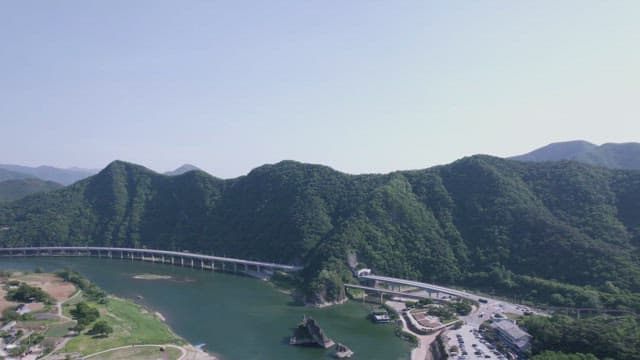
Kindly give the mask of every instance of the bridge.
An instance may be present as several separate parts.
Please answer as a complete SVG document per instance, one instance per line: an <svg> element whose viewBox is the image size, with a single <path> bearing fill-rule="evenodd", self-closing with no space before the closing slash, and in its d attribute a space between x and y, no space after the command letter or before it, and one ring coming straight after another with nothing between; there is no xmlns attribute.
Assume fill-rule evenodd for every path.
<svg viewBox="0 0 640 360"><path fill-rule="evenodd" d="M66 246L64 247L30 247L0 248L0 256L90 256L128 260L136 260L190 267L213 270L229 271L243 270L248 272L255 271L259 273L263 270L293 272L302 270L301 266L289 265L225 257L206 255L187 252L147 249L111 247L80 247Z"/></svg>
<svg viewBox="0 0 640 360"><path fill-rule="evenodd" d="M417 299L421 299L425 298L424 296L398 291L385 289L353 284L344 284L345 288L349 288L358 289L368 292L366 291L373 292L381 294L379 295L385 294L405 298Z"/></svg>
<svg viewBox="0 0 640 360"><path fill-rule="evenodd" d="M374 275L368 274L364 274L358 277L361 279L364 279L391 284L409 286L425 290L444 294L466 299L477 301L480 296L469 293L432 284L396 278Z"/></svg>

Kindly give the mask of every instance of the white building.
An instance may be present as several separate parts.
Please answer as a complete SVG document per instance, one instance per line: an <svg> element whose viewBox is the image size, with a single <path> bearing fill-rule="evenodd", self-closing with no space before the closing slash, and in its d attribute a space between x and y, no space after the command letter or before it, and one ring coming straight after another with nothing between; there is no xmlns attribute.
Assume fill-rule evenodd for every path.
<svg viewBox="0 0 640 360"><path fill-rule="evenodd" d="M532 336L518 326L514 321L505 319L496 321L491 325L497 332L499 337L505 341L507 345L517 352L520 353L524 353L530 349Z"/></svg>

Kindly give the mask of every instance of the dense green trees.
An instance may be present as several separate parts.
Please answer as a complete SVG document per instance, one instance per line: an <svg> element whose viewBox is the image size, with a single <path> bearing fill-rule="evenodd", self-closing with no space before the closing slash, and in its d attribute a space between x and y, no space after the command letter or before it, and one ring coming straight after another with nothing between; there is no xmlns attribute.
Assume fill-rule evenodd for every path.
<svg viewBox="0 0 640 360"><path fill-rule="evenodd" d="M80 331L86 328L90 324L98 319L100 315L98 309L95 308L83 301L77 304L75 308L70 311L73 318L77 321L76 330Z"/></svg>
<svg viewBox="0 0 640 360"><path fill-rule="evenodd" d="M561 352L545 351L541 353L532 357L532 360L598 360L598 358L591 354L576 353L570 354L563 353Z"/></svg>
<svg viewBox="0 0 640 360"><path fill-rule="evenodd" d="M20 283L18 287L14 289L10 289L7 293L6 297L8 300L25 303L34 301L39 302L52 303L53 299L45 292L40 288L31 286L25 283Z"/></svg>
<svg viewBox="0 0 640 360"><path fill-rule="evenodd" d="M572 357L562 357L557 354L551 354L558 357L547 356L543 351L549 351L562 352L566 354L581 353L590 353L601 359L626 359L631 360L640 359L640 325L636 317L630 316L612 317L603 315L577 319L559 315L551 317L532 316L524 318L522 324L533 337L533 353L542 353L540 359L568 359Z"/></svg>
<svg viewBox="0 0 640 360"><path fill-rule="evenodd" d="M104 320L98 320L88 332L88 334L93 335L107 336L112 333L113 333L114 330L108 322Z"/></svg>
<svg viewBox="0 0 640 360"><path fill-rule="evenodd" d="M31 194L59 189L63 186L54 182L31 178L26 179L19 179L0 181L0 202L5 201L11 201L19 199Z"/></svg>
<svg viewBox="0 0 640 360"><path fill-rule="evenodd" d="M58 191L34 195L0 207L0 225L10 228L0 232L0 245L108 245L181 250L305 265L302 276L310 301L338 300L344 296L343 283L352 279L348 258L383 274L442 283L467 285L518 298L561 306L572 306L640 309L640 172L595 168L571 162L529 164L476 155L447 165L423 170L396 172L385 175L347 175L322 166L287 161L257 168L244 177L224 181L196 171L173 177L160 175L142 167L114 161L99 174Z"/></svg>

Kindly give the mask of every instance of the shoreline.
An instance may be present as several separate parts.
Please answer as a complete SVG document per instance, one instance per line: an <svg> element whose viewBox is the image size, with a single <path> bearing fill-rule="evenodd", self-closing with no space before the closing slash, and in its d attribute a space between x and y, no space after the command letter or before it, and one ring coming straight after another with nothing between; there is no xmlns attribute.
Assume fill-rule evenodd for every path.
<svg viewBox="0 0 640 360"><path fill-rule="evenodd" d="M124 301L135 305L140 308L140 312L146 312L155 317L158 321L163 323L165 328L173 335L183 341L172 344L182 348L195 357L187 358L180 357L180 360L220 360L224 358L216 353L214 348L211 353L198 347L188 341L183 337L177 334L168 323L164 315L154 309L154 307L146 301L141 301L142 297L137 298L135 294L129 294L122 297L109 292L108 297ZM161 343L162 340L155 342L139 342L133 339L126 345L121 345L115 342L108 346L91 348L91 346L78 348L76 343L71 347L59 350L46 356L49 359L64 359L64 355L60 350L70 353L78 349L87 357L95 355L94 351L102 352L115 351L120 348L147 346L160 346L171 345L171 342ZM311 308L319 309L330 308L331 306L344 304L350 301L347 297L339 301L315 303L298 304ZM145 280L162 280L168 278L162 275L155 276L154 274L140 272L131 274L127 277ZM277 281L270 280L269 283L274 287L277 292L290 296L294 296L297 292L296 290L285 286L279 286ZM244 276L249 275L240 271L237 275ZM381 341L393 341L393 339L381 339ZM171 313L167 317L171 321ZM70 296L65 302L71 299ZM176 351L171 351L175 355ZM30 270L25 272L32 273Z"/></svg>
<svg viewBox="0 0 640 360"><path fill-rule="evenodd" d="M50 305L51 309L37 309L32 313L49 312L55 316L55 320L47 326L39 329L42 336L55 342L52 351L41 355L41 359L61 360L71 356L79 355L83 358L90 358L108 352L121 350L126 353L132 351L124 349L148 348L155 347L159 350L168 348L179 349L181 353L177 360L221 360L220 356L209 353L201 348L197 347L175 332L161 313L135 301L135 299L120 297L114 294L104 292L104 299L109 301L102 303L90 298L86 299L84 288L95 286L80 274L76 273L77 279L84 279L88 282L82 287L75 281L69 281L55 271L47 272L35 272L20 270L6 270L11 274L3 280L2 284L11 281L19 281L42 290L56 302ZM106 319L114 318L120 320L109 324L116 329L113 337L109 335L104 338L110 340L105 347L98 346L93 336L84 332L78 334L74 336L62 335L48 335L49 329L64 326L69 327L78 322L65 314L65 307L82 301L86 301L103 315L99 318ZM132 325L137 326L137 334L145 334L144 329L148 329L147 325L165 332L166 336L152 337L128 337L116 336L118 327L127 328ZM30 329L29 321L37 321L37 319L26 319L14 326L19 329L23 327ZM129 319L125 316L117 316L128 313L139 313L140 319ZM70 290L66 287L72 287L73 291L65 294L61 289ZM167 278L161 275L154 275L152 279ZM10 305L17 304L17 302L4 301ZM96 286L92 290L104 291ZM4 300L5 290L0 293ZM4 320L1 324L9 324ZM54 287L51 284L61 284ZM67 347L73 342L73 347Z"/></svg>
<svg viewBox="0 0 640 360"><path fill-rule="evenodd" d="M433 357L430 348L431 344L435 341L439 333L435 333L427 335L423 335L414 333L408 326L405 320L402 315L402 310L405 306L405 304L401 302L389 300L384 303L386 304L394 309L399 315L398 319L401 321L403 330L409 333L414 335L418 340L418 346L413 348L411 351L411 360L432 360Z"/></svg>

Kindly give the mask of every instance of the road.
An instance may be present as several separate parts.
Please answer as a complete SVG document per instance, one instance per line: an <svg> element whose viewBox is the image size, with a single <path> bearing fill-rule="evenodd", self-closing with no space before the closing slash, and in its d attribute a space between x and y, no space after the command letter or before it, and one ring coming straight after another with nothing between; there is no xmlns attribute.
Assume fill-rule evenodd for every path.
<svg viewBox="0 0 640 360"><path fill-rule="evenodd" d="M478 331L482 323L496 316L505 317L509 314L522 315L531 310L526 307L501 300L495 299L465 291L427 283L376 275L364 275L359 278L386 283L413 287L422 290L411 292L412 296L421 294L425 297L434 297L434 292L471 300L478 303L469 315L459 317L465 322L461 328L448 330L444 333L447 350L454 346L460 349L457 356L452 356L452 359L485 360L491 359L496 360L506 359L503 355L496 353L492 345L484 340ZM412 352L412 360L423 360L424 356L422 352L428 350L428 343L426 347L422 346ZM427 340L416 334L422 343ZM402 309L405 304L399 305ZM462 350L466 353L463 357Z"/></svg>

